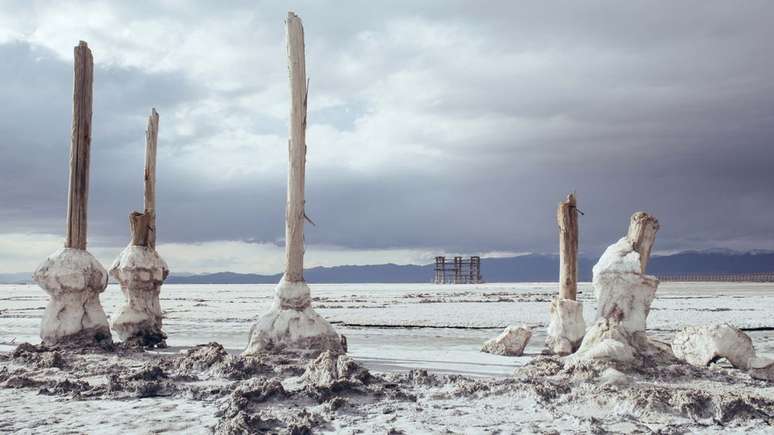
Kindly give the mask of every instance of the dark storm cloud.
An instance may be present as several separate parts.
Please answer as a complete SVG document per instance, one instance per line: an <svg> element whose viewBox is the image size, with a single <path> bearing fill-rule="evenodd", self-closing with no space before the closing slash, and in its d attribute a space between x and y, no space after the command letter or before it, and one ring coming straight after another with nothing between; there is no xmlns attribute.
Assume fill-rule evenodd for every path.
<svg viewBox="0 0 774 435"><path fill-rule="evenodd" d="M317 226L308 229L307 242L359 248L432 248L471 253L497 250L555 252L555 206L569 191L577 190L581 210L582 250L595 255L625 232L629 215L636 210L649 210L663 222L656 248L666 250L713 247L774 248L774 157L774 81L774 57L766 55L774 34L774 5L766 2L683 2L659 8L648 2L499 2L495 3L441 2L340 3L302 2L294 9L305 19L312 106L326 98L340 98L345 102L310 113L310 123L326 124L344 132L357 131L363 118L406 114L388 133L408 131L401 148L430 149L425 159L408 161L384 148L384 164L365 169L320 162L325 153L311 133L307 209ZM64 214L67 142L70 116L71 66L32 45L14 43L1 46L0 80L2 145L2 218L5 231L59 232ZM143 129L150 104L161 108L162 132L177 120L163 117L181 104L198 105L214 94L232 102L253 85L214 92L208 83L187 81L183 64L176 72L156 73L114 66L97 72L90 228L104 239L124 240L126 213L140 201ZM159 229L166 241L249 240L275 242L283 238L284 175L278 172L240 177L207 179L159 161ZM272 1L261 6L248 1L240 5L255 23L276 30L277 62L282 63L281 22L285 9ZM207 137L223 127L215 117L200 127L196 136L170 135L164 146L171 150L183 149L191 142L217 143L218 137ZM277 120L253 115L251 128L261 134L286 134ZM403 123L411 114L432 116L430 120L451 119L452 126L432 122L419 130ZM411 33L436 25L441 27L429 49L413 46L429 39ZM232 10L211 12L200 3L185 14L205 20ZM285 81L284 71L267 68L266 77ZM464 134L469 125L483 125L477 138ZM137 14L124 4L122 13Z"/></svg>
<svg viewBox="0 0 774 435"><path fill-rule="evenodd" d="M0 169L0 200L4 231L61 233L66 207L72 91L72 65L58 59L48 50L19 42L0 45L0 55L5 61L0 64L0 76L5 83L0 88L0 100L6 103L0 106L0 131L2 135ZM116 217L128 213L131 206L141 204L145 119L152 104L162 110L195 95L195 91L187 87L183 78L165 74L147 74L135 69L97 67L95 73L91 164L90 225L102 238L113 238L118 227L123 228L125 220Z"/></svg>

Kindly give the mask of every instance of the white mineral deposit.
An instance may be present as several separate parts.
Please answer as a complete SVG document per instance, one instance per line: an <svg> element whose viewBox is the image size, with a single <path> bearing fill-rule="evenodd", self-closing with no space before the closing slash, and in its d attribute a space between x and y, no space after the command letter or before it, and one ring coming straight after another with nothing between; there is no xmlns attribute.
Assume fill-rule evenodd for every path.
<svg viewBox="0 0 774 435"><path fill-rule="evenodd" d="M532 335L531 329L525 325L519 326L509 326L498 336L486 341L481 348L482 352L506 356L521 356L523 353Z"/></svg>
<svg viewBox="0 0 774 435"><path fill-rule="evenodd" d="M751 338L737 327L727 324L714 325L684 328L674 336L671 346L675 356L695 366L706 366L720 358L725 358L736 368L745 370L749 368L750 360L756 355Z"/></svg>
<svg viewBox="0 0 774 435"><path fill-rule="evenodd" d="M643 212L632 214L628 235L607 248L593 268L593 278L594 294L597 300L597 319L588 330L577 352L567 360L572 364L587 360L606 360L641 363L645 362L641 355L650 354L658 354L662 357L669 353L668 347L649 339L646 334L646 322L659 282L657 278L645 274L645 269L659 224L655 218Z"/></svg>

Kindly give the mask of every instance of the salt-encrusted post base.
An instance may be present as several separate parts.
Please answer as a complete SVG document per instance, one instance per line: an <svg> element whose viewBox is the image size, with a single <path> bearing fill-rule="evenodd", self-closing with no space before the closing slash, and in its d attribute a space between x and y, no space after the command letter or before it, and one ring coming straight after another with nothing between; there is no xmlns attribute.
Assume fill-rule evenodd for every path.
<svg viewBox="0 0 774 435"><path fill-rule="evenodd" d="M43 343L50 345L70 345L83 346L112 344L112 340L107 318L99 300L99 294L104 291L107 285L107 273L102 265L88 251L72 248L62 248L47 258L33 274L33 280L51 296L44 313L40 335Z"/></svg>
<svg viewBox="0 0 774 435"><path fill-rule="evenodd" d="M580 302L568 299L564 299L557 297L550 304L550 321L547 332L546 345L549 351L554 354L562 356L568 355L576 351L582 342L586 329L586 325L583 316L583 306Z"/></svg>
<svg viewBox="0 0 774 435"><path fill-rule="evenodd" d="M129 245L121 253L111 266L110 273L115 279L119 281L127 303L120 308L112 322L112 327L123 341L135 345L164 347L167 336L162 330L162 316L159 300L160 289L169 272L167 264L152 247Z"/></svg>
<svg viewBox="0 0 774 435"><path fill-rule="evenodd" d="M275 301L269 312L260 317L256 323L251 327L249 342L245 351L244 355L252 355L264 352L290 352L316 355L327 350L337 354L346 352L342 339L328 322L313 310L311 306L310 289L304 281L296 282L285 281L284 276L275 289Z"/></svg>
<svg viewBox="0 0 774 435"><path fill-rule="evenodd" d="M658 278L641 273L641 263L640 254L634 250L629 239L625 237L614 244L609 246L593 269L593 279L594 293L598 301L598 318L606 318L618 320L629 332L645 331L647 317L659 283Z"/></svg>
<svg viewBox="0 0 774 435"><path fill-rule="evenodd" d="M593 277L594 293L598 301L597 319L587 332L577 352L568 358L568 362L575 363L585 360L610 360L627 363L631 362L644 363L655 360L674 359L668 347L649 339L645 334L646 320L659 283L656 277L645 275L642 271L640 254L627 236L607 248L593 269Z"/></svg>

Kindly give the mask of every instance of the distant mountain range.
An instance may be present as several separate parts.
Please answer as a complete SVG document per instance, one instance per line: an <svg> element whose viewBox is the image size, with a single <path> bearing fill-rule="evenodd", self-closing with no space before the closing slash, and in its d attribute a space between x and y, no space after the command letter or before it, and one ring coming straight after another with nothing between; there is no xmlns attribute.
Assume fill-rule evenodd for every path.
<svg viewBox="0 0 774 435"><path fill-rule="evenodd" d="M648 266L648 273L655 275L770 272L774 271L774 251L760 251L740 252L721 249L702 251L687 251L669 255L653 256ZM314 283L430 283L434 274L434 265L407 265L383 264L379 265L318 267L305 270L305 279ZM558 280L558 255L529 254L515 257L493 258L481 258L481 272L486 282L554 282ZM282 274L267 275L221 272L208 274L172 274L165 283L208 284L240 284L277 283ZM579 280L590 281L592 276L591 270L598 258L580 256L579 261ZM0 274L0 283L29 283L31 274L25 273Z"/></svg>

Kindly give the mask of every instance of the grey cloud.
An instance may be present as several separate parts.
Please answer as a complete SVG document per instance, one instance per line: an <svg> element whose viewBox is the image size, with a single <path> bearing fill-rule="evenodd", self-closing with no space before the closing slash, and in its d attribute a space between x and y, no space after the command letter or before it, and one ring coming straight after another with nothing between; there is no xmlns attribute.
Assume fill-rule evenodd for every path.
<svg viewBox="0 0 774 435"><path fill-rule="evenodd" d="M0 109L0 131L4 138L0 146L3 158L0 162L0 184L4 187L0 193L4 231L61 232L65 215L72 98L72 67L70 63L57 59L51 51L20 42L0 45L0 57L6 60L0 65L0 76L5 84L0 87L0 99L6 103ZM196 91L187 86L184 78L168 74L147 74L135 69L106 68L97 64L95 68L94 103L90 198L90 228L103 237L112 237L118 227L124 227L122 218L120 225L115 225L117 211L128 210L132 198L141 205L145 120L153 104L160 110L195 96Z"/></svg>
<svg viewBox="0 0 774 435"><path fill-rule="evenodd" d="M369 174L341 168L308 167L308 210L318 226L309 228L306 241L362 248L423 247L472 252L499 250L555 252L554 208L567 192L576 188L584 215L581 220L583 250L594 255L624 232L630 213L644 208L663 221L657 248L667 250L725 246L737 248L774 248L771 218L774 214L774 87L771 83L774 58L764 55L773 36L774 4L753 1L740 5L717 2L684 2L664 10L648 2L565 2L560 5L537 2L499 2L485 6L468 2L427 2L353 3L300 2L296 10L305 19L312 81L311 99L324 95L341 97L352 112L344 114L331 107L312 114L309 120L346 130L369 110L363 84L385 80L413 67L433 72L445 93L426 107L406 108L456 118L503 117L524 123L528 136L513 137L514 130L492 135L485 141L448 150L451 157L421 162L432 171L387 166ZM1 57L12 61L0 64L1 96L0 125L4 139L0 168L4 229L58 232L63 218L71 72L69 65L22 43L0 46ZM165 130L164 108L195 101L207 93L206 84L188 82L182 71L157 75L118 67L101 71L95 93L95 147L92 178L91 229L104 238L124 241L126 214L140 199L144 119L151 104L160 106ZM167 170L159 174L159 232L164 240L187 242L226 239L276 241L283 236L284 178L247 178L213 189L185 174ZM459 27L484 41L484 48L503 55L503 64L473 65L450 51L394 50L377 54L375 76L350 78L336 64L344 56L362 57L356 36L363 31L381 35L392 21L415 18ZM274 2L240 4L258 24L275 27L279 44L285 10ZM557 68L538 75L515 69L514 57L529 54L550 56ZM271 119L256 119L253 129L284 135L284 126ZM202 4L193 5L187 16L206 18L210 11ZM433 147L434 125L421 138ZM185 137L164 145L181 148ZM219 128L215 118L206 130Z"/></svg>

